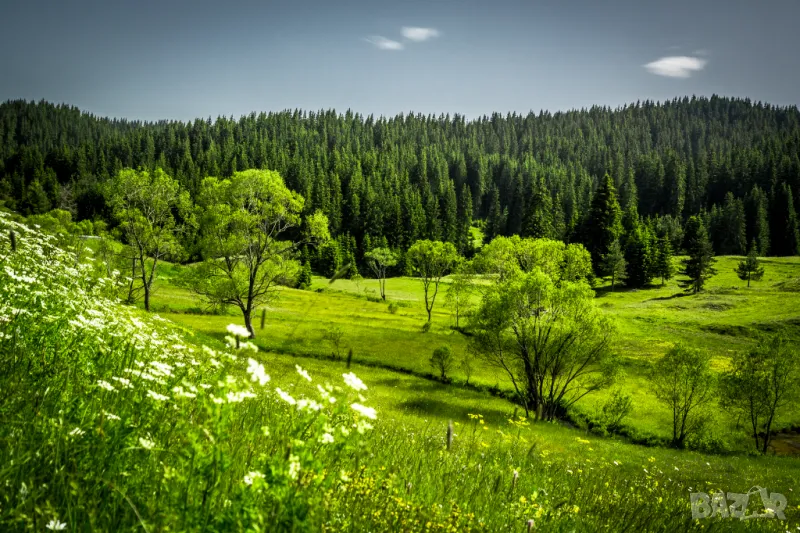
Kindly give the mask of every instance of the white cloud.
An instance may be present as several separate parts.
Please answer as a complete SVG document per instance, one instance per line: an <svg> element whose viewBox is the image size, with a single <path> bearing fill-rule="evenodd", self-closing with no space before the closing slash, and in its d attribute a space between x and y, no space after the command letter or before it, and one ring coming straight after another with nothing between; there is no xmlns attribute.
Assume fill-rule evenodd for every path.
<svg viewBox="0 0 800 533"><path fill-rule="evenodd" d="M364 40L369 42L378 48L382 50L392 50L394 51L401 50L405 47L402 43L380 36L372 36Z"/></svg>
<svg viewBox="0 0 800 533"><path fill-rule="evenodd" d="M670 57L665 57L644 65L647 70L654 74L663 76L681 78L686 78L690 77L692 73L703 69L707 63L707 60L698 57L682 56L672 56Z"/></svg>
<svg viewBox="0 0 800 533"><path fill-rule="evenodd" d="M403 37L412 41L421 42L439 36L439 31L434 28L410 27L402 27L402 33Z"/></svg>

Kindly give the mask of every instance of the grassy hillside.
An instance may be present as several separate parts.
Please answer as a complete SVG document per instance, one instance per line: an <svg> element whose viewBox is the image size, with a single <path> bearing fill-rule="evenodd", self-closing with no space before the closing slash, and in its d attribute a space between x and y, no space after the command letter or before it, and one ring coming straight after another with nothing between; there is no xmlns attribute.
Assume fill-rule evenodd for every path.
<svg viewBox="0 0 800 533"><path fill-rule="evenodd" d="M670 413L653 399L646 376L653 360L679 341L709 351L713 367L724 370L733 351L747 349L758 334L786 327L797 333L800 322L800 293L796 289L800 275L800 261L796 258L765 258L766 277L748 288L733 273L738 257L719 257L717 264L718 274L710 280L707 291L698 295L687 295L674 279L643 290L610 289L608 285L597 286L597 304L615 319L617 330L614 347L623 357L624 374L616 386L634 396L634 410L626 422L629 431L641 440L667 438L671 430ZM264 329L258 331L257 345L264 350L288 355L332 358L336 349L326 338L326 333L337 326L343 333L339 357L352 348L356 362L433 377L428 359L435 348L448 343L458 358L466 355L467 337L449 327L455 323L444 299L448 279L437 297L432 330L426 333L421 330L426 320L421 282L413 278L394 278L387 281L387 301L399 304L394 313L378 297L377 280L338 280L331 285L325 278L316 278L310 291L283 289L278 299L267 309ZM190 292L171 283L181 267L165 266L154 300L157 311L175 321L219 338L227 322L242 320L232 308L226 316L202 314L203 303ZM749 450L750 442L719 409L709 409L706 437L698 445L718 450ZM504 374L478 362L470 383L510 392L511 386ZM611 394L612 388L588 397L576 409L591 416ZM778 428L800 425L800 410L778 420ZM456 386L465 379L460 370L452 371Z"/></svg>
<svg viewBox="0 0 800 533"><path fill-rule="evenodd" d="M12 252L6 238L0 242L0 453L0 530L5 531L472 531L672 531L707 530L783 531L797 527L800 510L792 492L800 478L800 462L790 457L717 456L632 445L551 424L530 424L505 400L411 375L356 363L350 376L344 362L227 346L220 340L235 317L170 313L180 325L109 300L109 282L94 275L95 269L54 248L47 238L0 217L0 234L17 231L17 250ZM385 306L353 295L287 291L272 311L259 343L287 342L273 324L278 313L298 313L295 335L300 339L305 316L325 325L350 313L362 313L348 322L361 328L364 320L395 319L396 343L407 337L423 345L460 337L440 325L422 335L416 305L391 315ZM787 520L691 520L688 494L694 490L745 492L755 484L783 493L788 497ZM199 304L189 295L163 284L160 304L188 310ZM389 341L383 348L400 361L423 368L423 354L414 359ZM393 289L415 294L413 279ZM750 514L763 511L756 495L748 508ZM359 351L366 359L369 346L365 340ZM455 421L448 439L447 421ZM314 354L313 339L304 346Z"/></svg>

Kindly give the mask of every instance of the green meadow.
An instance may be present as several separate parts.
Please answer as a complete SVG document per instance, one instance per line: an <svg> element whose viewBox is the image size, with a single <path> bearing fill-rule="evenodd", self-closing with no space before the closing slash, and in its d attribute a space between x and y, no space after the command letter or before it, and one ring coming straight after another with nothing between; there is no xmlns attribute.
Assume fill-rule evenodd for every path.
<svg viewBox="0 0 800 533"><path fill-rule="evenodd" d="M712 368L725 369L731 353L751 347L759 334L786 328L795 333L800 322L800 260L794 258L764 258L765 278L748 288L733 272L740 257L719 257L716 265L717 273L708 284L707 290L697 295L688 294L678 285L678 278L640 290L617 289L612 293L607 283L596 286L596 304L614 319L616 330L614 348L623 358L623 373L613 388L589 396L577 405L576 414L592 416L616 387L632 395L634 408L624 424L636 442L656 442L669 436L671 429L670 411L653 399L647 376L652 362L678 342L706 350L712 358ZM465 377L457 367L452 373L451 384L439 384L428 360L435 348L447 343L458 359L467 353L468 337L450 327L456 323L451 309L444 304L449 278L444 279L438 293L430 331L421 330L426 321L422 284L418 279L405 277L387 279L387 303L379 300L377 279L331 281L317 276L309 290L282 288L274 301L256 313L257 338L253 342L278 360L288 357L320 359L334 364L352 349L354 364L380 369L386 379L399 380L409 373L436 387L443 387L455 395L463 392ZM153 299L156 312L195 331L221 339L228 324L242 322L237 310L230 308L223 314L210 314L200 297L174 283L180 276L181 266L163 265ZM747 451L751 445L744 432L717 407L707 409L704 439L697 446L715 451ZM511 395L511 384L503 373L477 360L469 384L490 392ZM398 386L406 397L403 403L411 412L425 412L429 396L415 387ZM776 427L787 430L800 424L800 410L781 417ZM338 327L343 332L338 350L328 338L328 332ZM432 408L445 418L454 417L463 409L453 407L451 412L440 405ZM781 452L791 453L795 448L781 445ZM506 411L514 411L514 406L505 401ZM263 311L264 327L259 327Z"/></svg>

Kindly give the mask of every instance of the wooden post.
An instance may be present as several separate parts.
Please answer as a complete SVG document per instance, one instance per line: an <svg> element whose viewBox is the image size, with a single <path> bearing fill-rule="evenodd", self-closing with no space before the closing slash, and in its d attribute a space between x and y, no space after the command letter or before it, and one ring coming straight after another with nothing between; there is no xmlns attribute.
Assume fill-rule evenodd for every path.
<svg viewBox="0 0 800 533"><path fill-rule="evenodd" d="M265 326L266 309L264 308L262 308L261 319L260 326L261 330L263 330Z"/></svg>

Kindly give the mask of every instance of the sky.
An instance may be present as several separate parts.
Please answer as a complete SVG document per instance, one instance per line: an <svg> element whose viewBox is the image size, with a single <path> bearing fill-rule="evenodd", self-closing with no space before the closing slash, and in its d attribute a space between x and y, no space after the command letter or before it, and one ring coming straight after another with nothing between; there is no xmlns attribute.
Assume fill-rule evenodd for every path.
<svg viewBox="0 0 800 533"><path fill-rule="evenodd" d="M647 99L661 101L687 95L747 97L777 105L800 105L800 0L340 0L217 0L0 0L0 102L11 99L42 100L73 105L96 115L144 120L209 118L290 109L353 111L375 115L460 113L470 119L495 112L557 111L603 105L614 107Z"/></svg>

